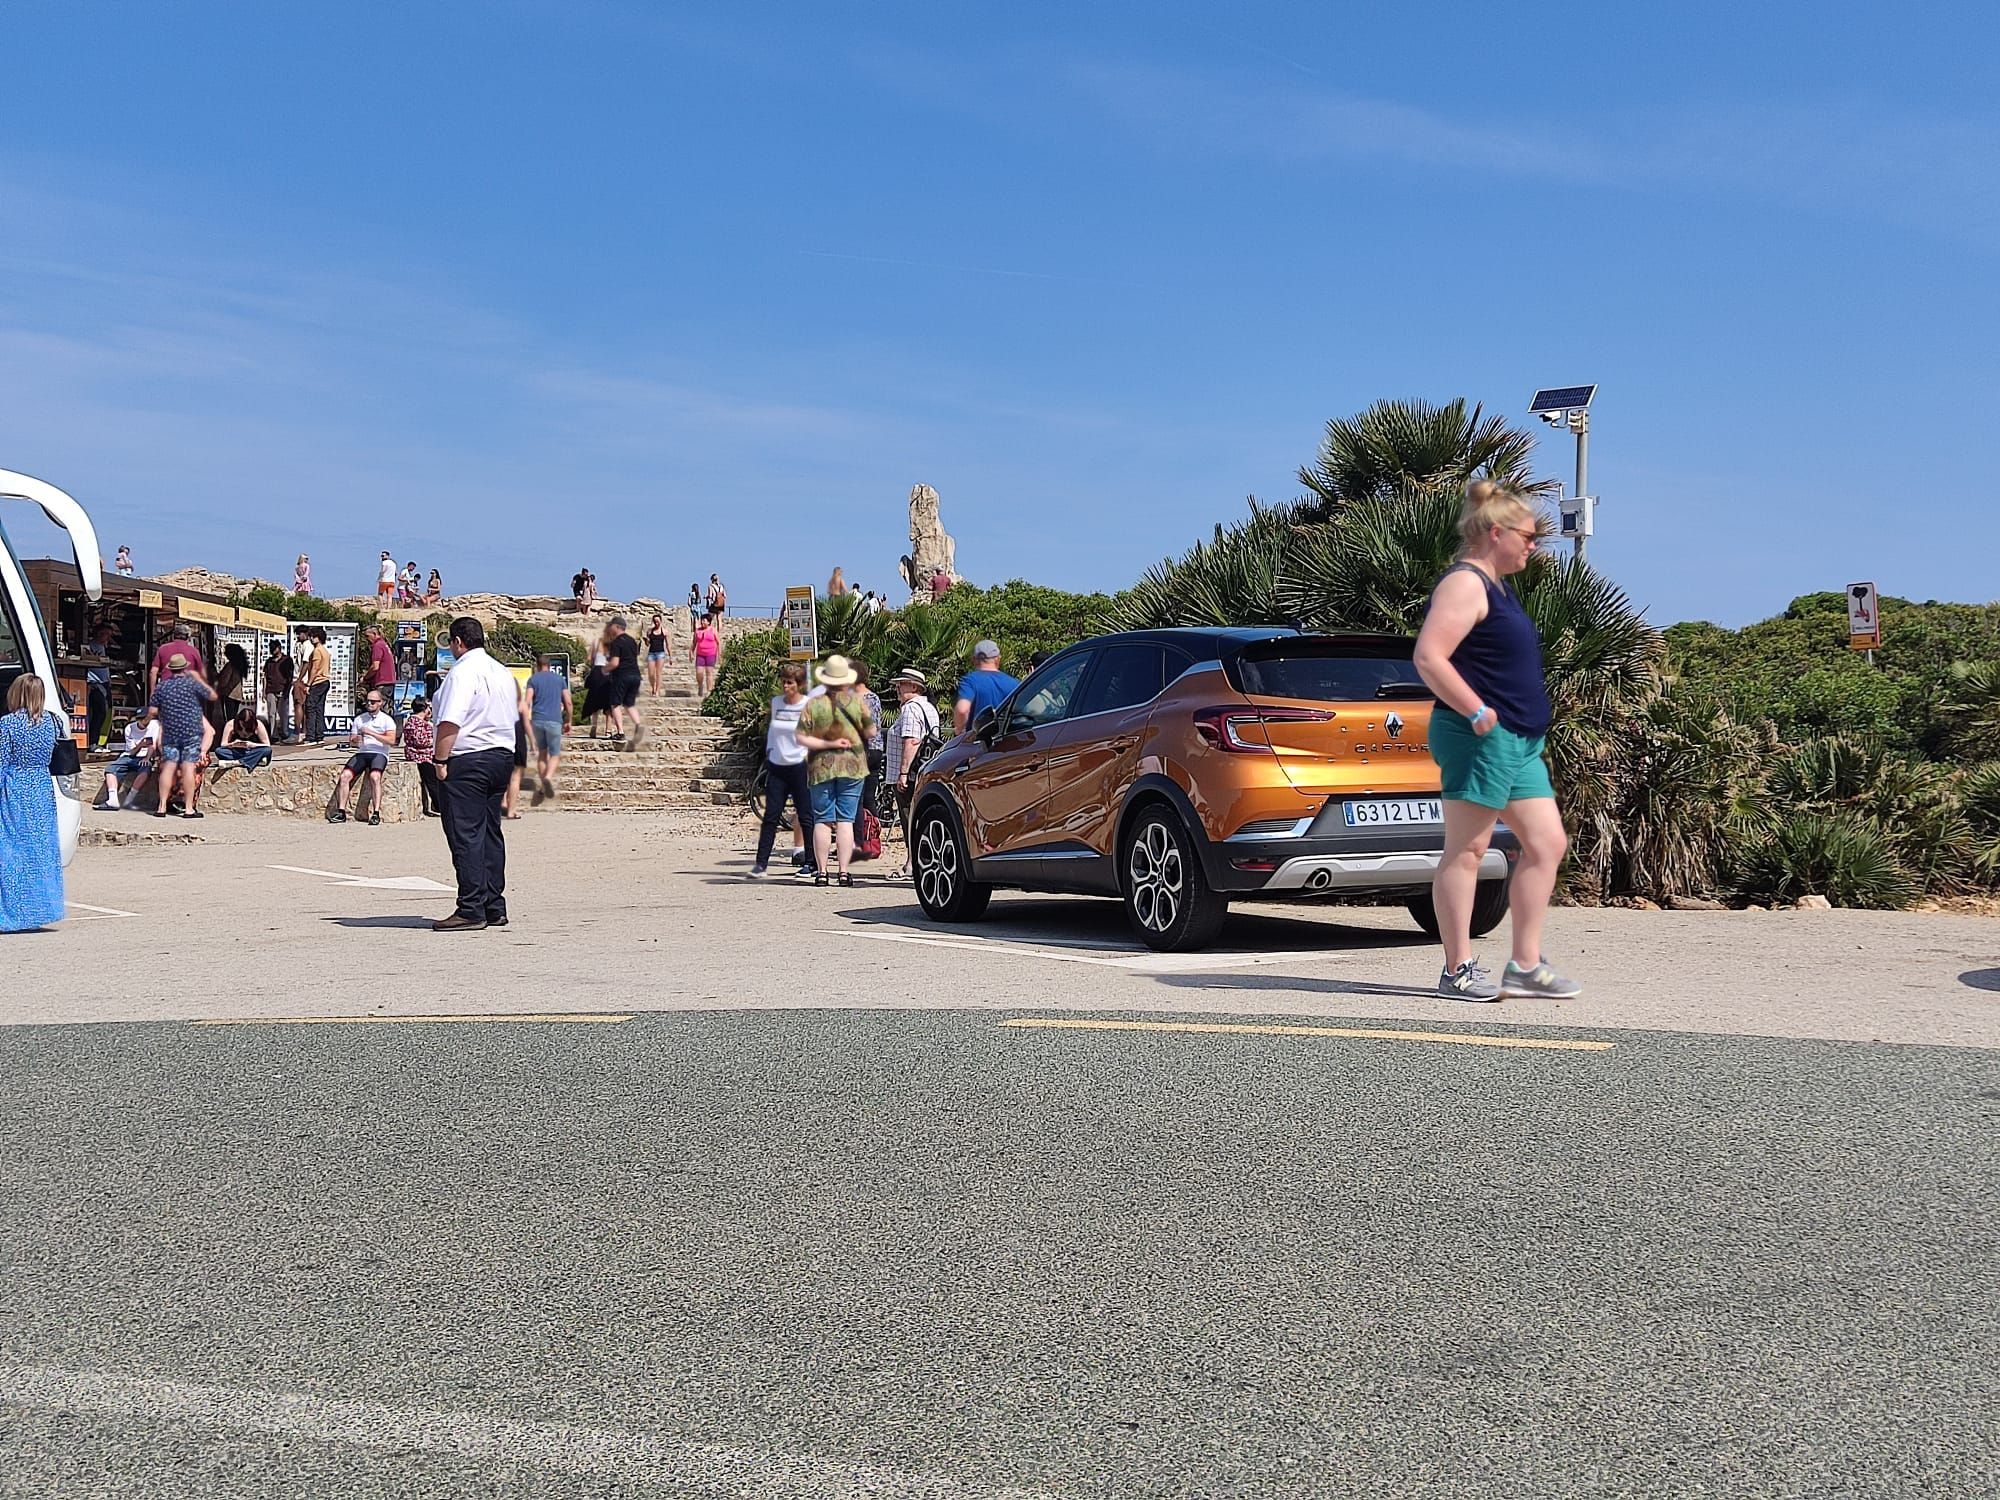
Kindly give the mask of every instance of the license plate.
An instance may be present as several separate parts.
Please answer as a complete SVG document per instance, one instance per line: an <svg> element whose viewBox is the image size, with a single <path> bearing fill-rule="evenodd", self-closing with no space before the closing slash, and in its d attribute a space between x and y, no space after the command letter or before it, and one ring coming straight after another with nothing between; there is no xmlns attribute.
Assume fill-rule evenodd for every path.
<svg viewBox="0 0 2000 1500"><path fill-rule="evenodd" d="M1345 823L1350 827L1432 825L1443 822L1442 799L1418 798L1414 799L1383 799L1364 801L1349 801L1344 804Z"/></svg>

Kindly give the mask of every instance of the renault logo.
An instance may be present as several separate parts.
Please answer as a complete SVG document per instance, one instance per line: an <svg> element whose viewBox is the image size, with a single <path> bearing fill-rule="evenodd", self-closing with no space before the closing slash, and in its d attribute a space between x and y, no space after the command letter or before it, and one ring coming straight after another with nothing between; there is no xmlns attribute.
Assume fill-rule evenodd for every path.
<svg viewBox="0 0 2000 1500"><path fill-rule="evenodd" d="M1384 726L1389 738L1393 740L1400 739L1405 722L1396 712L1392 711L1385 718Z"/></svg>

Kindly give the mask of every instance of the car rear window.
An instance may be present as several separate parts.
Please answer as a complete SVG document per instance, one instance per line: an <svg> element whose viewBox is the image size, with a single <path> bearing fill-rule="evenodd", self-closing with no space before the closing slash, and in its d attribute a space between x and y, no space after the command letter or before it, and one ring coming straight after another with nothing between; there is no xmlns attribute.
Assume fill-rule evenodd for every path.
<svg viewBox="0 0 2000 1500"><path fill-rule="evenodd" d="M1421 701L1433 696L1419 678L1410 656L1414 643L1390 643L1361 647L1335 642L1297 641L1272 643L1246 651L1233 663L1237 687L1248 696L1334 702L1368 701L1381 699Z"/></svg>

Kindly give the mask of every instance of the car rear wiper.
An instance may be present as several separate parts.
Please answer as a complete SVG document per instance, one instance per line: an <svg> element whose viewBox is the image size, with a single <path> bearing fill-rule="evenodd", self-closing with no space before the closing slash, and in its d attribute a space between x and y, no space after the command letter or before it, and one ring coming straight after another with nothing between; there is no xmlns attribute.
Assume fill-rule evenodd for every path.
<svg viewBox="0 0 2000 1500"><path fill-rule="evenodd" d="M1434 698L1435 694L1429 686L1420 680L1387 682L1379 686L1373 696L1377 699L1413 699Z"/></svg>

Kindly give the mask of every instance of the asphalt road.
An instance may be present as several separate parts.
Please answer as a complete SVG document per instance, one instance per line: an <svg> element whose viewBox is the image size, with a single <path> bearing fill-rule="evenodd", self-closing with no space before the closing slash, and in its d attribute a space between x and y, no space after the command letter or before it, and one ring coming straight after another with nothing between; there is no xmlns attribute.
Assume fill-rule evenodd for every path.
<svg viewBox="0 0 2000 1500"><path fill-rule="evenodd" d="M1978 1049L1468 1023L1462 1011L1392 1029L1614 1043L1608 1050L1512 1048L1387 1037L1011 1028L1004 1012L827 1009L653 1013L614 1023L13 1026L0 1036L0 1492L58 1496L482 1495L1991 1495L2000 1491L1995 1203L2000 1054ZM839 1006L855 949L825 943L806 982L823 1004Z"/></svg>

